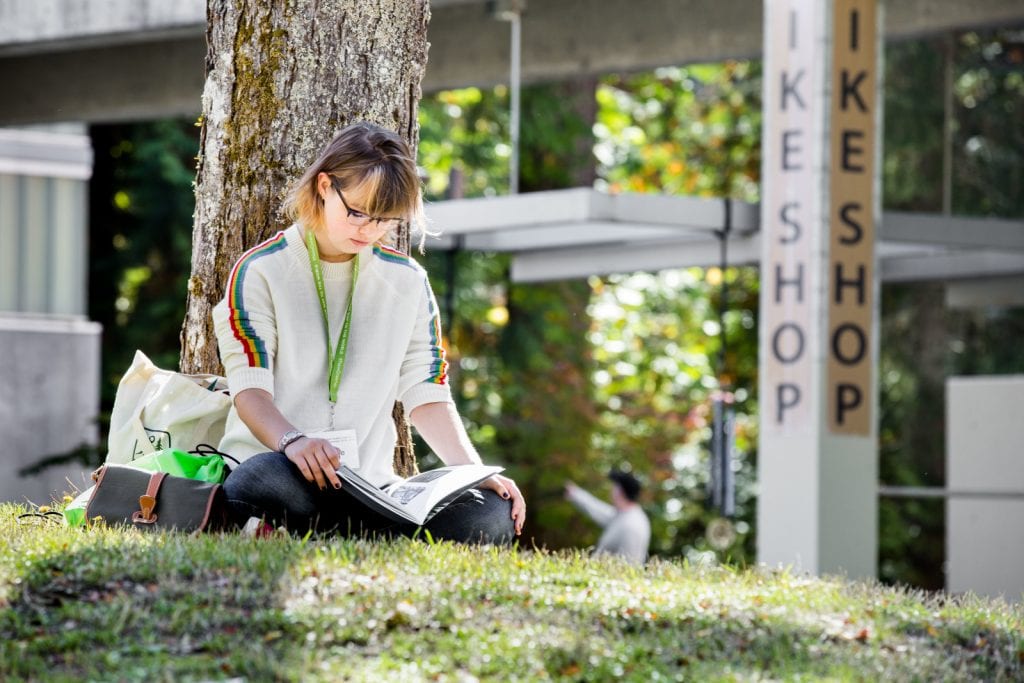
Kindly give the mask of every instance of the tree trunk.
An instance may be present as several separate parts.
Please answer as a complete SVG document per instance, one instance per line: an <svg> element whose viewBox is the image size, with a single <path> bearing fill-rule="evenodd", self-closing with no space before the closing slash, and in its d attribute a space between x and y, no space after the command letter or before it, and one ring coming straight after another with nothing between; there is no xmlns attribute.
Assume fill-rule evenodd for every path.
<svg viewBox="0 0 1024 683"><path fill-rule="evenodd" d="M185 372L218 372L220 368L211 316L212 309L221 298L230 268L243 251L287 226L280 209L288 183L298 177L339 129L356 120L366 120L398 131L415 151L418 135L417 110L427 55L428 0L382 0L372 3L357 0L262 2L255 0L208 0L206 79L196 193L191 276L188 287L188 305L182 333L181 369ZM413 470L407 426L398 408L400 442L395 454L399 473ZM400 236L398 247L408 251L408 234Z"/></svg>

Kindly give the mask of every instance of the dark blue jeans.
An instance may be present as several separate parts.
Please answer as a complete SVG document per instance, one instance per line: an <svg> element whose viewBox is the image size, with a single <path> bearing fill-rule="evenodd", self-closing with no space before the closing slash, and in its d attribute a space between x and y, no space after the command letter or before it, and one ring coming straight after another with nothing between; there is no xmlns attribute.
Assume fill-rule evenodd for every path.
<svg viewBox="0 0 1024 683"><path fill-rule="evenodd" d="M398 523L368 508L347 492L345 488L320 490L315 483L306 481L297 467L280 452L268 452L253 456L234 468L223 484L232 517L237 524L243 525L249 517L261 517L275 526L284 525L291 533L304 534L311 530L324 533L338 533L345 536L413 536L420 527L410 523ZM510 516L512 504L489 489L470 489L463 493L423 525L434 539L470 543L510 544L514 536L514 527Z"/></svg>

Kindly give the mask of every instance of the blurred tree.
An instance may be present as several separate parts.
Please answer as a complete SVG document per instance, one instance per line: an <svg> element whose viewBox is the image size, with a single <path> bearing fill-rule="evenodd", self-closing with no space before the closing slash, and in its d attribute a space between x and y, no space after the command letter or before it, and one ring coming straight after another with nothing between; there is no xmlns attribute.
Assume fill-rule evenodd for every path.
<svg viewBox="0 0 1024 683"><path fill-rule="evenodd" d="M891 44L886 47L885 123L883 153L884 209L929 212L943 210L942 180L945 55L953 55L953 132L949 141L952 163L951 205L953 214L1024 217L1024 33L1020 28L965 32L949 38L928 38ZM1024 309L947 310L943 283L905 283L885 285L882 294L880 381L880 479L883 484L910 486L945 486L945 379L953 375L1021 372L1024 367L1023 347L1005 341L1024 339ZM945 507L941 500L883 498L880 503L879 577L885 581L935 589L944 587Z"/></svg>
<svg viewBox="0 0 1024 683"><path fill-rule="evenodd" d="M947 372L945 344L934 342L947 336L942 285L925 283L920 285L884 285L881 292L879 470L881 484L912 486L944 486L944 385ZM950 45L940 37L889 44L886 49L883 162L883 207L887 210L938 212L943 208L944 106L945 56ZM879 503L879 577L886 581L934 589L944 586L941 566L945 556L944 506L934 500L881 499Z"/></svg>
<svg viewBox="0 0 1024 683"><path fill-rule="evenodd" d="M710 516L704 507L708 397L714 387L720 270L692 270L591 279L588 287L570 283L506 289L501 277L506 259L498 254L481 259L458 255L451 348L459 359L462 411L477 442L499 450L531 492L531 532L548 545L584 545L596 539L597 531L560 498L567 476L599 493L606 488L605 474L611 466L630 466L651 485L645 501L656 531L652 549L661 555L708 550L702 531ZM597 184L611 191L664 191L736 196L755 200L759 167L759 64L744 63L659 70L655 73L604 79L587 103L596 107L596 152L601 162ZM467 197L503 192L507 147L473 131L505 130L506 92L469 90L425 98L421 111L421 149L435 198L443 194L452 167L461 167ZM579 174L590 137L585 109L577 121L567 120L562 103L573 96L562 85L526 91L521 186L526 190L558 187L571 180L574 160ZM728 269L726 276L734 288L726 321L732 382L743 413L751 412L756 361L756 272ZM740 537L721 554L743 559L751 556L754 420L746 415L740 417ZM440 296L446 256L428 256ZM630 306L608 306L606 300L622 297ZM588 302L593 321L578 308ZM592 436L583 442L572 431ZM441 160L439 170L426 160Z"/></svg>
<svg viewBox="0 0 1024 683"><path fill-rule="evenodd" d="M502 398L502 409L497 431L497 446L515 467L516 479L531 503L532 535L538 544L556 548L578 544L584 522L562 500L564 484L581 466L592 467L591 440L596 418L592 394L592 352L588 341L590 288L586 280L565 280L538 284L507 283L508 322L503 328L499 348L503 370L498 375ZM594 178L593 140L591 131L595 113L595 80L584 80L525 88L522 95L524 128L521 133L520 192L592 186Z"/></svg>
<svg viewBox="0 0 1024 683"><path fill-rule="evenodd" d="M133 124L94 125L89 130L95 157L89 197L89 250L90 262L89 317L103 325L102 350L101 412L108 417L121 374L129 367L136 349L141 349L162 367L176 367L180 350L180 321L184 318L187 274L191 252L192 188L199 129L190 121L165 120Z"/></svg>
<svg viewBox="0 0 1024 683"><path fill-rule="evenodd" d="M459 407L477 444L485 450L494 448L530 501L529 533L538 544L559 547L576 544L586 525L562 500L563 482L590 467L588 454L595 415L591 397L591 353L587 339L590 286L583 280L532 285L512 284L507 280L508 256L488 253L485 258L463 253L427 256L438 297L451 301L449 349L458 368ZM421 111L421 157L428 170L428 197L443 195L454 173L462 178L463 196L492 195L508 191L508 91L501 86L491 91L468 89L443 93L424 100ZM521 143L520 190L526 192L593 184L594 175L592 125L596 107L592 80L524 88ZM458 281L456 287L443 276L454 266Z"/></svg>
<svg viewBox="0 0 1024 683"><path fill-rule="evenodd" d="M885 49L884 134L882 173L883 206L890 210L938 212L942 210L944 123L944 55L947 45L942 39L931 38L888 44Z"/></svg>
<svg viewBox="0 0 1024 683"><path fill-rule="evenodd" d="M594 447L609 466L621 458L634 463L651 485L647 506L652 522L652 552L665 555L713 553L742 563L754 559L753 502L756 459L757 270L753 269L689 269L594 278L592 339L598 371L596 392L601 424ZM756 61L731 61L723 63L659 69L649 73L604 78L599 89L596 154L600 162L598 185L612 191L651 192L757 200L760 173L761 65ZM710 402L720 380L732 394L737 413L736 470L737 496L736 538L713 547L704 534L709 522L717 516L707 502L711 428ZM723 278L729 283L724 330L717 319ZM724 337L728 351L721 368L718 354Z"/></svg>
<svg viewBox="0 0 1024 683"><path fill-rule="evenodd" d="M664 68L648 73L604 78L598 92L599 113L595 131L597 142L595 152L599 161L600 186L612 191L657 192L695 196L731 197L748 201L757 201L760 172L760 130L761 64L757 61L729 61L723 63Z"/></svg>
<svg viewBox="0 0 1024 683"><path fill-rule="evenodd" d="M948 331L942 283L888 284L882 288L879 373L880 403L879 446L879 477L882 484L904 486L943 486L945 482L945 421L944 402L945 378L948 373ZM944 505L942 500L883 498L879 500L879 577L886 581L939 590L945 585L941 567L945 557L945 530Z"/></svg>
<svg viewBox="0 0 1024 683"><path fill-rule="evenodd" d="M723 274L729 281L730 302L723 331L719 327L717 306L722 272L718 269L689 268L593 278L595 290L591 308L594 324L589 337L595 350L597 402L602 409L594 448L602 470L628 460L641 471L650 489L645 501L652 524L652 553L669 556L684 554L694 559L709 551L742 563L754 558L753 514L757 433L756 402L758 273L755 268L730 268ZM736 539L721 547L712 547L704 533L709 522L719 515L708 507L709 444L711 436L711 396L718 388L720 342L723 332L729 343L726 364L736 407Z"/></svg>
<svg viewBox="0 0 1024 683"><path fill-rule="evenodd" d="M953 211L958 214L1011 217L1024 216L1024 27L965 32L956 39L955 66L953 93L956 110L956 124L953 142Z"/></svg>

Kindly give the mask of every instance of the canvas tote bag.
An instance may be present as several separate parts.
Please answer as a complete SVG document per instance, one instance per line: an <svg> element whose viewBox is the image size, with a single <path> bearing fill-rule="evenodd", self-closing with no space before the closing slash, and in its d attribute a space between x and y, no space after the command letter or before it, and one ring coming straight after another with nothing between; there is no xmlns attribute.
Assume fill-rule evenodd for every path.
<svg viewBox="0 0 1024 683"><path fill-rule="evenodd" d="M106 463L126 464L148 454L171 448L186 451L194 450L200 444L217 445L223 437L226 417L232 403L225 378L214 375L188 375L158 368L140 351L136 351L133 363L120 381L112 410Z"/></svg>

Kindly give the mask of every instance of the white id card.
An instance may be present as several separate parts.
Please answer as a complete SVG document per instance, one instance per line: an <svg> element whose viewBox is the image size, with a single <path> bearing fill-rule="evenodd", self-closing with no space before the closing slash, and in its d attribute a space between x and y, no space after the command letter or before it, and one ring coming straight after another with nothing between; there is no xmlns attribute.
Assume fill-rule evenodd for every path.
<svg viewBox="0 0 1024 683"><path fill-rule="evenodd" d="M333 445L338 448L341 452L340 460L342 464L354 469L358 469L360 465L356 430L351 429L323 431L308 434L311 436L328 440Z"/></svg>

